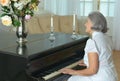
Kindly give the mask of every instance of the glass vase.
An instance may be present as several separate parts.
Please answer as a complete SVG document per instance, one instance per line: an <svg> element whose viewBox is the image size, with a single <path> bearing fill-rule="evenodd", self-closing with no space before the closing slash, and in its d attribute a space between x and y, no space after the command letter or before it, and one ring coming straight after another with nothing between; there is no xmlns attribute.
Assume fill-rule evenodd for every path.
<svg viewBox="0 0 120 81"><path fill-rule="evenodd" d="M27 33L27 28L25 26L25 21L24 17L19 17L20 24L19 28L18 26L16 31L17 39L18 40L16 40L19 45L24 45L27 41L26 36L27 38L28 31Z"/></svg>

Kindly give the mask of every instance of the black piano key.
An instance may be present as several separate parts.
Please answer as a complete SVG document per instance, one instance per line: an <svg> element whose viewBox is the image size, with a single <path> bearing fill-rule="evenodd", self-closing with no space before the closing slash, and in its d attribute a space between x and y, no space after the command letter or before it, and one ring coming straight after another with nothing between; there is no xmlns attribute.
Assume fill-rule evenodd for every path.
<svg viewBox="0 0 120 81"><path fill-rule="evenodd" d="M59 70L77 61L81 59L79 58L71 57L69 60L69 61L62 63L62 62L55 65L51 66L47 68L44 69L48 69L47 70L40 72L38 72L40 73L36 75L39 76L44 76ZM55 67L55 68L54 69L54 67Z"/></svg>

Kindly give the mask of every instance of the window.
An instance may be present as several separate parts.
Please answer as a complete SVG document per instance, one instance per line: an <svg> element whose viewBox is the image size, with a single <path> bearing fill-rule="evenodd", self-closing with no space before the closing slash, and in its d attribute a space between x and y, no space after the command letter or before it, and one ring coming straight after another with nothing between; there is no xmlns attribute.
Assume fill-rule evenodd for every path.
<svg viewBox="0 0 120 81"><path fill-rule="evenodd" d="M114 17L112 16L114 16L114 12L115 0L100 0L99 6L100 4L100 9L99 9L101 13L102 13L106 16Z"/></svg>
<svg viewBox="0 0 120 81"><path fill-rule="evenodd" d="M44 7L45 5L45 10L50 11L52 13L62 15L68 15L73 14L73 11L77 10L77 15L80 16L87 16L90 12L98 10L99 11L102 13L103 13L103 15L112 17L114 16L114 12L115 0L44 0L45 3Z"/></svg>
<svg viewBox="0 0 120 81"><path fill-rule="evenodd" d="M79 9L80 7L81 13L80 11L81 16L86 16L92 11L97 10L104 14L106 16L114 17L112 16L114 16L114 12L115 0L80 0L80 4Z"/></svg>
<svg viewBox="0 0 120 81"><path fill-rule="evenodd" d="M93 0L80 0L80 4L79 9L80 7L81 13L80 11L81 16L87 16L93 9Z"/></svg>

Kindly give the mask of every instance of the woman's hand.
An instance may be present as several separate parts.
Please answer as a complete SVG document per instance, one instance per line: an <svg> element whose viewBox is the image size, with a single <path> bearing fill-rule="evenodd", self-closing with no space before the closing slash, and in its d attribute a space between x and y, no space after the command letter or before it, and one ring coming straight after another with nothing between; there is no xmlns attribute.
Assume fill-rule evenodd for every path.
<svg viewBox="0 0 120 81"><path fill-rule="evenodd" d="M58 71L64 74L75 75L76 75L76 70L71 69L67 68L62 68L64 69L62 69Z"/></svg>

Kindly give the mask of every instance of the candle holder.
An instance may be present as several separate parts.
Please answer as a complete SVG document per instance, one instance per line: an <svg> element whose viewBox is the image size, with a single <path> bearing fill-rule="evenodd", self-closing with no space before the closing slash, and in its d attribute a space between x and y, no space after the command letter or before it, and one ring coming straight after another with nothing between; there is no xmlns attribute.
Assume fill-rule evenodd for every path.
<svg viewBox="0 0 120 81"><path fill-rule="evenodd" d="M49 40L52 41L54 41L56 39L54 33L55 32L50 32Z"/></svg>
<svg viewBox="0 0 120 81"><path fill-rule="evenodd" d="M77 39L77 36L75 30L76 32L76 14L73 14L73 24L72 31L73 29L71 37L73 39Z"/></svg>
<svg viewBox="0 0 120 81"><path fill-rule="evenodd" d="M53 20L53 15L51 16L51 20L50 33L49 40L52 41L56 40L55 39L54 31Z"/></svg>
<svg viewBox="0 0 120 81"><path fill-rule="evenodd" d="M77 35L74 28L76 27L73 27L73 31L71 37L73 39L77 39Z"/></svg>
<svg viewBox="0 0 120 81"><path fill-rule="evenodd" d="M52 40L48 41L51 43L49 43L51 48L54 48L55 44L55 40L50 41Z"/></svg>

